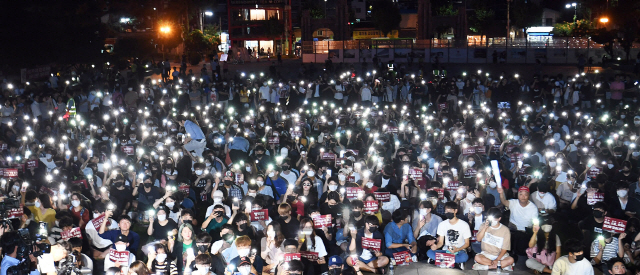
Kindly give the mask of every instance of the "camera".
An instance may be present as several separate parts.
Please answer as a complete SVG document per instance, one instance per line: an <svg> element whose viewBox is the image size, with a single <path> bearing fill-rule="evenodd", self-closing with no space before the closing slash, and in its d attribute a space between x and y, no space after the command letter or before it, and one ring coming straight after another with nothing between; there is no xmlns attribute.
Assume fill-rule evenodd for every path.
<svg viewBox="0 0 640 275"><path fill-rule="evenodd" d="M18 231L20 242L18 246L16 258L22 262L19 264L11 267L7 269L7 275L28 275L32 271L36 270L35 263L32 263L29 256L32 255L35 257L38 257L46 253L51 253L51 245L44 243L37 243L33 241L29 232L28 229L19 229ZM46 223L44 223L45 229L46 227Z"/></svg>

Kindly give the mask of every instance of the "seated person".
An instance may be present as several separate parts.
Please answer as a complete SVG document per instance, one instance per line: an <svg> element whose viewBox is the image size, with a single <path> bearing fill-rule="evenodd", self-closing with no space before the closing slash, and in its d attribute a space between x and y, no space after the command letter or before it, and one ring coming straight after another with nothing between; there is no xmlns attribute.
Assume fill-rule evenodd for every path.
<svg viewBox="0 0 640 275"><path fill-rule="evenodd" d="M384 253L387 257L392 258L394 253L405 251L410 251L413 257L413 261L417 261L417 257L415 255L417 252L417 244L410 225L410 216L401 209L393 211L392 218L393 221L387 224L384 231L384 236L386 248Z"/></svg>
<svg viewBox="0 0 640 275"><path fill-rule="evenodd" d="M455 254L455 263L462 269L464 269L464 263L469 259L466 250L470 244L469 240L471 236L469 225L465 221L461 220L457 217L458 207L457 203L453 202L447 202L445 205L445 215L447 219L439 224L437 231L438 239L437 243L432 245L430 250L427 254L431 262L436 259L436 253L446 253ZM447 250L438 250L443 247Z"/></svg>
<svg viewBox="0 0 640 275"><path fill-rule="evenodd" d="M556 259L561 253L561 244L560 240L556 234L556 230L552 230L553 227L548 220L542 220L538 222L543 225L534 224L533 229L533 234L529 241L529 247L526 251L529 259L526 262L527 267L541 273L550 273Z"/></svg>
<svg viewBox="0 0 640 275"><path fill-rule="evenodd" d="M591 261L592 265L598 265L606 262L613 258L618 257L622 258L624 255L624 249L623 244L620 240L626 238L626 233L621 233L619 238L612 235L616 233L605 231L592 242L591 247L590 255L592 259ZM607 268L602 268L605 270Z"/></svg>
<svg viewBox="0 0 640 275"><path fill-rule="evenodd" d="M434 209L431 201L426 200L420 202L419 207L416 212L414 212L413 226L414 232L414 236L417 240L419 254L417 259L422 259L426 258L427 252L431 246L436 243L437 230L438 226L442 221L441 217L433 213Z"/></svg>
<svg viewBox="0 0 640 275"><path fill-rule="evenodd" d="M358 260L354 262L351 257L347 260L347 264L354 267L356 271L362 270L367 272L376 273L384 273L383 270L385 266L389 263L389 258L383 254L385 254L385 244L384 235L378 230L379 226L379 221L377 217L373 216L366 216L364 221L365 225L361 230L351 232L352 236L349 248L351 255L357 255ZM363 238L378 240L380 241L380 246L378 249L372 248L363 248Z"/></svg>
<svg viewBox="0 0 640 275"><path fill-rule="evenodd" d="M514 260L507 252L510 248L510 232L508 228L500 223L502 214L499 208L492 208L487 211L487 222L482 223L477 235L477 239L481 244L481 252L475 256L474 270L483 270L494 269L500 266L506 271L512 271Z"/></svg>
<svg viewBox="0 0 640 275"><path fill-rule="evenodd" d="M555 213L557 206L555 197L550 193L550 188L549 183L543 182L538 183L538 191L531 193L531 201L535 204L539 211L541 215L545 215Z"/></svg>
<svg viewBox="0 0 640 275"><path fill-rule="evenodd" d="M594 274L593 268L589 262L584 256L584 247L581 241L574 239L568 239L564 244L566 251L569 254L558 258L555 262L553 266L552 273L554 275L570 275L575 274L590 275Z"/></svg>

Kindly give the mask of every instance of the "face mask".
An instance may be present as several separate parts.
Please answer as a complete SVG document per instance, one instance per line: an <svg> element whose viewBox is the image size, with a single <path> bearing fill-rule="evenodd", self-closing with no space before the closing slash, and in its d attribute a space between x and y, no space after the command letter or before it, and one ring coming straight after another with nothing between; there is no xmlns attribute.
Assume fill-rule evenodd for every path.
<svg viewBox="0 0 640 275"><path fill-rule="evenodd" d="M261 187L264 183L264 181L256 181L256 184L259 186L257 187Z"/></svg>
<svg viewBox="0 0 640 275"><path fill-rule="evenodd" d="M249 255L250 249L246 248L247 249L238 249L237 251L239 256L242 257L247 257Z"/></svg>
<svg viewBox="0 0 640 275"><path fill-rule="evenodd" d="M241 275L246 275L250 274L251 268L251 266L241 266L243 267L238 267L238 270Z"/></svg>
<svg viewBox="0 0 640 275"><path fill-rule="evenodd" d="M543 232L548 233L552 230L552 225L542 225L541 228L543 231Z"/></svg>
<svg viewBox="0 0 640 275"><path fill-rule="evenodd" d="M216 197L214 197L214 203L217 204L222 202L222 198Z"/></svg>
<svg viewBox="0 0 640 275"><path fill-rule="evenodd" d="M127 244L116 244L116 250L119 251L125 251L127 246L125 245Z"/></svg>
<svg viewBox="0 0 640 275"><path fill-rule="evenodd" d="M315 176L315 172L313 171L308 171L307 174L308 177L314 177Z"/></svg>
<svg viewBox="0 0 640 275"><path fill-rule="evenodd" d="M167 256L168 255L164 253L162 254L157 254L156 257L156 261L162 263L166 260Z"/></svg>
<svg viewBox="0 0 640 275"><path fill-rule="evenodd" d="M491 226L495 227L496 226L500 223L499 222L495 220L492 220L491 222Z"/></svg>
<svg viewBox="0 0 640 275"><path fill-rule="evenodd" d="M420 209L420 215L425 216L428 214L427 211L427 209Z"/></svg>
<svg viewBox="0 0 640 275"><path fill-rule="evenodd" d="M152 183L146 182L148 183L144 183L144 187L147 188L148 188L152 187Z"/></svg>
<svg viewBox="0 0 640 275"><path fill-rule="evenodd" d="M491 181L489 185L491 189L492 188L496 188L497 184L495 181Z"/></svg>
<svg viewBox="0 0 640 275"><path fill-rule="evenodd" d="M372 188L374 185L374 183L372 182L367 182L366 185L368 188Z"/></svg>
<svg viewBox="0 0 640 275"><path fill-rule="evenodd" d="M173 208L175 204L175 202L167 202L165 205L169 208Z"/></svg>
<svg viewBox="0 0 640 275"><path fill-rule="evenodd" d="M640 152L632 152L632 156L636 157L640 156Z"/></svg>
<svg viewBox="0 0 640 275"><path fill-rule="evenodd" d="M244 169L248 172L251 172L251 167L246 167L246 169Z"/></svg>
<svg viewBox="0 0 640 275"><path fill-rule="evenodd" d="M582 261L584 259L584 255L575 255L575 260L578 261Z"/></svg>
<svg viewBox="0 0 640 275"><path fill-rule="evenodd" d="M627 190L618 190L617 193L618 197L626 197L628 192Z"/></svg>
<svg viewBox="0 0 640 275"><path fill-rule="evenodd" d="M357 218L358 217L362 216L361 215L361 212L359 211L352 211L352 215Z"/></svg>
<svg viewBox="0 0 640 275"><path fill-rule="evenodd" d="M268 176L270 177L274 177L275 175L274 171L273 173L272 171L271 174L270 172Z"/></svg>
<svg viewBox="0 0 640 275"><path fill-rule="evenodd" d="M339 180L341 181L345 181L346 180L346 176L344 175L338 175Z"/></svg>
<svg viewBox="0 0 640 275"><path fill-rule="evenodd" d="M466 199L470 201L472 201L476 198L474 194L470 193L469 192L466 196Z"/></svg>
<svg viewBox="0 0 640 275"><path fill-rule="evenodd" d="M468 161L468 166L473 166L475 163L475 161Z"/></svg>
<svg viewBox="0 0 640 275"><path fill-rule="evenodd" d="M450 150L451 148L451 146L447 145L448 146L444 146L445 150Z"/></svg>
<svg viewBox="0 0 640 275"><path fill-rule="evenodd" d="M473 212L478 214L482 213L483 209L482 211L482 207L474 207L474 211L476 212Z"/></svg>
<svg viewBox="0 0 640 275"><path fill-rule="evenodd" d="M72 202L71 202L73 206L73 207L77 207L80 206L80 201L78 200L72 200Z"/></svg>
<svg viewBox="0 0 640 275"><path fill-rule="evenodd" d="M332 191L336 191L338 189L338 185L329 185L329 190Z"/></svg>
<svg viewBox="0 0 640 275"><path fill-rule="evenodd" d="M378 230L378 226L370 226L369 231L371 233L376 232Z"/></svg>
<svg viewBox="0 0 640 275"><path fill-rule="evenodd" d="M93 217L94 219L99 217L100 216L102 215L99 213L93 213Z"/></svg>
<svg viewBox="0 0 640 275"><path fill-rule="evenodd" d="M555 168L557 165L557 163L555 162L549 162L549 166L552 168Z"/></svg>
<svg viewBox="0 0 640 275"><path fill-rule="evenodd" d="M604 212L603 212L599 210L594 210L593 212L593 216L596 218L602 218L604 216Z"/></svg>
<svg viewBox="0 0 640 275"><path fill-rule="evenodd" d="M158 221L165 221L166 219L166 215L158 215L157 217Z"/></svg>
<svg viewBox="0 0 640 275"><path fill-rule="evenodd" d="M34 204L35 207L37 208L41 207L41 205L40 201L36 201Z"/></svg>
<svg viewBox="0 0 640 275"><path fill-rule="evenodd" d="M455 214L450 212L446 212L448 213L445 213L445 215L447 219L453 219L455 216Z"/></svg>
<svg viewBox="0 0 640 275"><path fill-rule="evenodd" d="M254 193L247 193L247 195L251 197L254 197L258 194Z"/></svg>
<svg viewBox="0 0 640 275"><path fill-rule="evenodd" d="M274 231L268 231L267 234L268 237L271 238L275 238L276 234L276 232Z"/></svg>
<svg viewBox="0 0 640 275"><path fill-rule="evenodd" d="M615 166L612 164L607 164L607 166L610 170L611 169Z"/></svg>
<svg viewBox="0 0 640 275"><path fill-rule="evenodd" d="M239 226L240 231L245 231L247 229L248 225L246 223Z"/></svg>
<svg viewBox="0 0 640 275"><path fill-rule="evenodd" d="M196 169L195 174L199 176L203 174L203 171L201 170L197 170Z"/></svg>
<svg viewBox="0 0 640 275"><path fill-rule="evenodd" d="M52 155L50 154L45 154L45 156L47 159L51 159L52 157Z"/></svg>

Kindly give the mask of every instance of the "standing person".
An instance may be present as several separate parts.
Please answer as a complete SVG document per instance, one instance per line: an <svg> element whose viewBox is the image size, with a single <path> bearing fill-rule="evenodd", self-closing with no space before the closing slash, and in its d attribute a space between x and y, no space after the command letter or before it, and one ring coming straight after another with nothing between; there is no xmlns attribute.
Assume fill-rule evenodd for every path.
<svg viewBox="0 0 640 275"><path fill-rule="evenodd" d="M570 275L574 274L589 275L593 275L594 273L593 268L588 260L584 256L584 247L580 241L576 239L568 239L564 244L566 250L568 254L557 259L554 264L551 274L554 275Z"/></svg>
<svg viewBox="0 0 640 275"><path fill-rule="evenodd" d="M438 239L437 243L431 245L431 250L426 253L431 260L436 260L436 253L448 253L455 254L455 262L460 269L464 270L464 264L469 258L466 252L466 250L470 245L471 232L468 223L462 220L457 217L458 208L458 204L454 202L447 202L445 205L445 215L447 219L439 224L437 231ZM444 246L446 246L446 250L438 250Z"/></svg>
<svg viewBox="0 0 640 275"><path fill-rule="evenodd" d="M189 120L185 116L181 115L177 117L180 126L184 127L187 134L187 136L183 142L183 148L189 152L194 151L196 157L201 157L206 145L206 141L205 136L203 132L200 127L195 123Z"/></svg>

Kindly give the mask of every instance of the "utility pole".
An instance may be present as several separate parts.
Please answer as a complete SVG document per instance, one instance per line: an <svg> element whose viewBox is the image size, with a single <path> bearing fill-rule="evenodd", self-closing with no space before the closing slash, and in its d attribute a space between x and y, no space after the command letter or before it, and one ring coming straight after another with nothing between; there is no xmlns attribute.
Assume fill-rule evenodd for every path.
<svg viewBox="0 0 640 275"><path fill-rule="evenodd" d="M510 4L512 0L507 0L507 6L508 4L507 11L507 30L506 43L507 45L510 37Z"/></svg>

